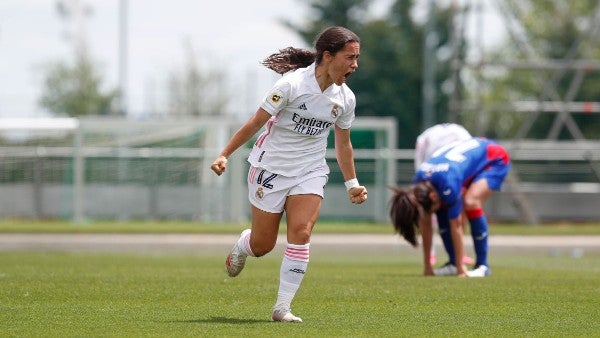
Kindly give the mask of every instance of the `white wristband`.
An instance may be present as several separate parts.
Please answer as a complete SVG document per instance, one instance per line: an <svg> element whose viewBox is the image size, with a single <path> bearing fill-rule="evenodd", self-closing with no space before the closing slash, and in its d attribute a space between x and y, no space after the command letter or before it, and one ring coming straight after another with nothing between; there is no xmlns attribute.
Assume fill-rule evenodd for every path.
<svg viewBox="0 0 600 338"><path fill-rule="evenodd" d="M353 179L348 180L344 183L347 190L348 191L353 188L356 187L360 186L358 181L357 178L353 178Z"/></svg>

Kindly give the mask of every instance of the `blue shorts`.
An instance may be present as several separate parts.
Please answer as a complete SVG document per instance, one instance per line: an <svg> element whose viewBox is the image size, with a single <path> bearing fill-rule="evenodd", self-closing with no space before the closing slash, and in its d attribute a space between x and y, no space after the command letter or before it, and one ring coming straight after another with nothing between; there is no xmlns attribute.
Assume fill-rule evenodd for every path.
<svg viewBox="0 0 600 338"><path fill-rule="evenodd" d="M497 144L489 144L487 147L487 158L489 162L488 166L482 171L475 176L471 182L475 182L485 178L487 181L488 185L491 190L499 191L506 176L510 168L510 158L505 148Z"/></svg>

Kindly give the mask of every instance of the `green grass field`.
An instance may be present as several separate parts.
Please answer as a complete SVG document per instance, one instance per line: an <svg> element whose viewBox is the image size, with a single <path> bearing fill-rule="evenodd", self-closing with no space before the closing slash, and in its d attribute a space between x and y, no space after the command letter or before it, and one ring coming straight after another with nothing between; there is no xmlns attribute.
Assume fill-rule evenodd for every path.
<svg viewBox="0 0 600 338"><path fill-rule="evenodd" d="M599 278L600 264L598 255L578 258L537 255L522 256L506 254L493 257L493 277L481 279L461 279L450 277L422 277L416 257L381 255L313 255L306 277L293 305L295 313L304 318L305 323L285 324L268 322L276 293L280 253L274 253L262 259L249 261L247 269L235 279L227 278L223 270L223 256L42 253L0 253L2 287L0 291L0 335L24 337L40 336L63 337L117 336L126 337L157 336L235 336L268 337L281 336L328 337L455 336L600 336Z"/></svg>
<svg viewBox="0 0 600 338"><path fill-rule="evenodd" d="M269 321L272 306L275 300L282 252L278 249L260 259L250 259L241 275L233 279L226 276L223 265L226 252L149 252L143 253L61 252L0 252L0 336L29 337L180 337L184 336L205 337L239 336L256 337L370 337L456 336L600 337L600 253L596 250L575 258L567 253L550 254L544 251L512 252L504 250L491 254L493 276L480 279L462 279L451 277L422 277L419 251L408 253L376 252L332 253L313 248L310 265L301 288L293 304L294 313L304 319L304 323L274 323Z"/></svg>

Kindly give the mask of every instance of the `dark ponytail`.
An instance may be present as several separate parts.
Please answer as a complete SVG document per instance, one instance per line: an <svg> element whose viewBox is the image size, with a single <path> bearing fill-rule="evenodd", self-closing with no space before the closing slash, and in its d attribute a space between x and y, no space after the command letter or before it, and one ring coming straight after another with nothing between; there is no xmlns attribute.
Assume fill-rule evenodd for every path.
<svg viewBox="0 0 600 338"><path fill-rule="evenodd" d="M281 50L277 53L272 54L262 61L261 64L274 71L280 74L284 74L290 71L307 67L316 61L317 65L321 62L324 52L327 51L334 55L340 50L344 48L347 43L352 42L356 42L360 43L359 37L353 32L346 28L338 26L334 26L325 29L318 35L315 41L315 45L316 53L305 49L290 47Z"/></svg>
<svg viewBox="0 0 600 338"><path fill-rule="evenodd" d="M416 236L416 226L418 226L419 215L419 211L417 206L411 202L410 195L411 191L397 188L393 188L394 194L390 202L390 215L391 221L397 233L401 235L407 242L416 247L418 244Z"/></svg>
<svg viewBox="0 0 600 338"><path fill-rule="evenodd" d="M316 57L316 53L304 49L290 47L282 49L277 53L272 54L260 63L263 65L279 74L284 74L295 69L307 67L315 61Z"/></svg>
<svg viewBox="0 0 600 338"><path fill-rule="evenodd" d="M407 189L393 188L394 194L390 202L390 217L395 230L408 242L414 247L418 246L417 235L420 217L425 217L425 213L430 213L433 204L429 194L435 189L430 182L420 182L411 186Z"/></svg>

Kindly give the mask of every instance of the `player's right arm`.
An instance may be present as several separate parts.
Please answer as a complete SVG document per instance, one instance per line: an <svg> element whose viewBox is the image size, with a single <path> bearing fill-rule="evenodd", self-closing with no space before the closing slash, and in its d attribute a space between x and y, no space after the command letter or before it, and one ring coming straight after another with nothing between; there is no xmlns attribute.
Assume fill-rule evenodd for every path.
<svg viewBox="0 0 600 338"><path fill-rule="evenodd" d="M424 265L424 269L423 274L427 276L433 275L433 268L431 264L431 251L433 239L432 213L425 212L419 219L419 229L422 237L422 241Z"/></svg>
<svg viewBox="0 0 600 338"><path fill-rule="evenodd" d="M463 234L464 234L462 222L462 218L459 214L458 218L450 219L450 229L452 241L454 247L454 251L456 259L457 275L459 277L467 277L467 270L465 265L463 264L462 259L465 255L463 240Z"/></svg>
<svg viewBox="0 0 600 338"><path fill-rule="evenodd" d="M220 154L211 165L211 169L219 176L226 170L227 162L228 157L258 132L272 116L262 108L259 108L255 114L234 134L228 143L221 152Z"/></svg>

